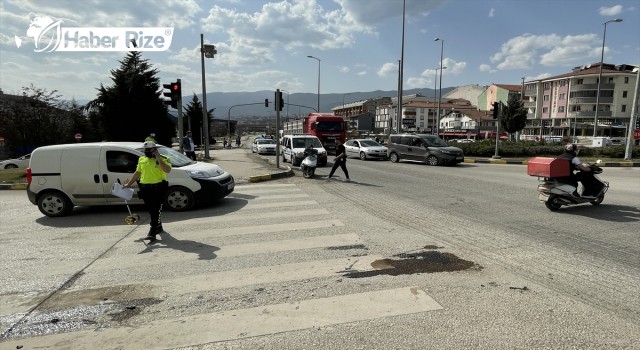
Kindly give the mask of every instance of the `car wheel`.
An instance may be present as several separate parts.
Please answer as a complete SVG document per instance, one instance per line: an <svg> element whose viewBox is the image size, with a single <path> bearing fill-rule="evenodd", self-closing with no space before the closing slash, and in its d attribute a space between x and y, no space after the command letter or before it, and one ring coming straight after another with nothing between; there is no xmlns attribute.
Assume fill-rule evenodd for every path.
<svg viewBox="0 0 640 350"><path fill-rule="evenodd" d="M70 213L73 208L72 204L68 197L64 194L58 191L48 191L39 196L37 203L39 210L45 215L51 217L59 217L64 216Z"/></svg>
<svg viewBox="0 0 640 350"><path fill-rule="evenodd" d="M426 162L428 165L435 166L439 164L438 158L436 156L432 155L431 155L427 157Z"/></svg>
<svg viewBox="0 0 640 350"><path fill-rule="evenodd" d="M365 160L367 159L366 154L364 152L360 152L359 157L360 159L364 161Z"/></svg>
<svg viewBox="0 0 640 350"><path fill-rule="evenodd" d="M165 204L170 211L176 211L176 212L189 210L193 208L195 204L194 194L188 189L184 187L178 186L173 186L168 189L166 195Z"/></svg>
<svg viewBox="0 0 640 350"><path fill-rule="evenodd" d="M398 163L400 159L397 153L394 152L389 155L389 160L394 163Z"/></svg>
<svg viewBox="0 0 640 350"><path fill-rule="evenodd" d="M5 167L5 169L17 169L18 167L17 165L13 164L7 164Z"/></svg>

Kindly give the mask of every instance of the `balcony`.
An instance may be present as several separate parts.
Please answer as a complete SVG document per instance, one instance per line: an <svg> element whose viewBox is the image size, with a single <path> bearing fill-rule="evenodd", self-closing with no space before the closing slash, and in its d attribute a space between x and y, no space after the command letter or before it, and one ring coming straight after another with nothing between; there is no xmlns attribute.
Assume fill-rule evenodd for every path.
<svg viewBox="0 0 640 350"><path fill-rule="evenodd" d="M591 117L595 117L595 111L575 111L571 112L568 112L567 115L568 118L576 118ZM612 116L612 112L610 111L601 111L598 113L598 117L610 117Z"/></svg>
<svg viewBox="0 0 640 350"><path fill-rule="evenodd" d="M533 108L537 107L537 102L535 101L531 102L524 102L524 107L527 108Z"/></svg>
<svg viewBox="0 0 640 350"><path fill-rule="evenodd" d="M533 89L534 90L525 90L524 95L525 96L536 96L537 94L537 90Z"/></svg>
<svg viewBox="0 0 640 350"><path fill-rule="evenodd" d="M596 104L596 97L574 97L576 98L571 98L569 99L569 103L570 105L581 104ZM604 104L609 104L613 103L613 97L601 97L599 103Z"/></svg>
<svg viewBox="0 0 640 350"><path fill-rule="evenodd" d="M581 91L596 90L598 89L597 84L577 84L571 86L571 91ZM616 85L612 83L610 84L605 83L600 85L600 90L614 90L615 86Z"/></svg>

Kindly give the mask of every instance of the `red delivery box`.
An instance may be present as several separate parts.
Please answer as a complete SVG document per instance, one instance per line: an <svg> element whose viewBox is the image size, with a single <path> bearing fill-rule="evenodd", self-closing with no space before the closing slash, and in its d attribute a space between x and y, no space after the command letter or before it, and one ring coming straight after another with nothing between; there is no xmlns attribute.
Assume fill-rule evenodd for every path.
<svg viewBox="0 0 640 350"><path fill-rule="evenodd" d="M552 178L557 177L563 177L570 176L570 165L569 160L560 158L537 157L533 157L528 161L527 170L528 175L533 176Z"/></svg>

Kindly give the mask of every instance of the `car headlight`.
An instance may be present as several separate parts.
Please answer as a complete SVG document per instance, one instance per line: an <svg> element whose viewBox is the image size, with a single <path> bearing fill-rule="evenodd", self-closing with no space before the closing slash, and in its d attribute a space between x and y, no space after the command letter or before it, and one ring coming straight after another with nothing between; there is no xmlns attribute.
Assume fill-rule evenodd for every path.
<svg viewBox="0 0 640 350"><path fill-rule="evenodd" d="M447 150L442 150L440 151L444 154L450 155L454 155L455 153L451 151Z"/></svg>

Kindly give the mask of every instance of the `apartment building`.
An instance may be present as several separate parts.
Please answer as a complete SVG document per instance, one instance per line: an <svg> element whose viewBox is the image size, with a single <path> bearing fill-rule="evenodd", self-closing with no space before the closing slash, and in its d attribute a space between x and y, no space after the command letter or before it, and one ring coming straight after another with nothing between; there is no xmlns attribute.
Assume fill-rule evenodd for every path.
<svg viewBox="0 0 640 350"><path fill-rule="evenodd" d="M527 110L527 123L520 138L535 139L558 138L581 141L589 141L594 136L605 136L614 139L623 139L630 122L637 77L638 67L624 64L618 65L603 63L602 68L602 79L599 85L600 63L573 68L572 72L524 83L524 106ZM601 96L597 97L598 83ZM600 106L596 116L596 105Z"/></svg>

